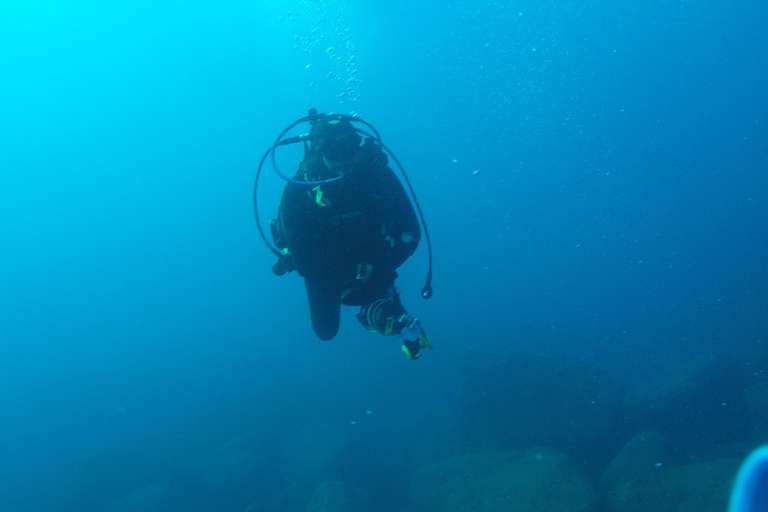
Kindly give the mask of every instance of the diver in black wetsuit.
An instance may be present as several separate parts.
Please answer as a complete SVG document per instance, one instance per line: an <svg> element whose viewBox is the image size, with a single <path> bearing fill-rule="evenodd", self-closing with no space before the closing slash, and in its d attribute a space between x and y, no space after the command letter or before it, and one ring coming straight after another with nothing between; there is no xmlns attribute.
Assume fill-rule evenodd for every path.
<svg viewBox="0 0 768 512"><path fill-rule="evenodd" d="M396 271L415 251L420 239L419 223L405 190L388 165L388 158L374 138L362 138L346 116L330 114L316 120L309 135L310 144L296 174L284 189L277 218L273 223L274 241L283 254L274 270L278 275L295 269L305 280L313 330L321 340L331 340L339 329L341 305L361 306L357 317L366 328L387 335L401 335L406 327L418 336L413 340L405 340L402 349L409 359L420 357L420 349L431 345L419 322L405 311L395 287Z"/></svg>

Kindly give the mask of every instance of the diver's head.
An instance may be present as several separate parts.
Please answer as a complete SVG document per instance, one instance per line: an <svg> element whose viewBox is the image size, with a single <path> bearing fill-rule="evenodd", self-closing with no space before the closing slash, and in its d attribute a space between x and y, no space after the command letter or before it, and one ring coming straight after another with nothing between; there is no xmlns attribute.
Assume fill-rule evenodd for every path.
<svg viewBox="0 0 768 512"><path fill-rule="evenodd" d="M311 133L313 145L318 148L327 166L332 169L345 169L352 162L359 148L362 139L348 119L339 115L329 114L318 120Z"/></svg>

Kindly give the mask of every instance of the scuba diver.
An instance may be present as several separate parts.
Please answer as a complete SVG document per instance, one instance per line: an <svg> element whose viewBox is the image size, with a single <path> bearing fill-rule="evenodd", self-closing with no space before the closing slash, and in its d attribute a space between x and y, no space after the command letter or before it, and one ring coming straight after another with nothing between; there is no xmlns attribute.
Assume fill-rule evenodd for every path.
<svg viewBox="0 0 768 512"><path fill-rule="evenodd" d="M259 172L266 158L271 152L274 170L286 181L277 216L270 224L275 247L270 246L259 224L259 230L266 243L279 258L272 271L279 276L295 270L304 278L313 330L321 340L331 340L339 330L341 305L359 306L358 319L366 329L383 334L404 337L402 350L408 359L418 359L422 348L433 348L418 319L410 315L403 306L395 282L398 268L415 252L421 237L419 219L404 188L388 164L387 152L400 165L370 124L357 117L338 114L319 114L312 108L309 115L298 120L283 131L260 163L254 195L255 203ZM274 156L276 147L297 142L304 142L304 156L293 178L283 175L277 167ZM289 130L305 121L311 124L309 133L295 137L283 138ZM431 297L431 248L425 226L430 266L422 297ZM352 123L363 123L373 134L356 127ZM416 336L413 340L405 336L408 330ZM414 195L414 202L423 222L420 209ZM410 184L403 173L412 195Z"/></svg>

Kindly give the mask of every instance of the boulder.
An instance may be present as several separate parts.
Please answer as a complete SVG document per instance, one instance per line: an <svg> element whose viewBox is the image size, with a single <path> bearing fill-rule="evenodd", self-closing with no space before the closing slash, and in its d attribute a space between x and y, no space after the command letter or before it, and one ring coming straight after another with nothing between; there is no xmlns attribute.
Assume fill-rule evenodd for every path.
<svg viewBox="0 0 768 512"><path fill-rule="evenodd" d="M600 485L604 490L635 479L667 463L668 442L662 435L649 431L645 431L634 436L619 452L611 462L600 479Z"/></svg>
<svg viewBox="0 0 768 512"><path fill-rule="evenodd" d="M203 490L207 493L214 496L229 497L240 496L246 503L260 497L268 495L273 489L272 469L265 458L259 454L237 449L235 449L224 453L213 459L202 475Z"/></svg>
<svg viewBox="0 0 768 512"><path fill-rule="evenodd" d="M137 450L127 445L108 445L100 447L86 458L79 466L67 474L67 478L70 495L64 499L60 510L83 512L101 511L106 507L122 500L136 491L145 490L155 482L165 480L168 476L161 457L149 450Z"/></svg>
<svg viewBox="0 0 768 512"><path fill-rule="evenodd" d="M193 458L187 466L182 466L173 480L169 498L177 509L192 510L244 510L249 503L270 501L274 497L280 484L274 461L261 453L263 443L255 443L247 436L243 435L229 440Z"/></svg>
<svg viewBox="0 0 768 512"><path fill-rule="evenodd" d="M628 481L614 483L606 492L606 501L609 512L721 512L726 510L731 486L741 459L731 458L677 467L666 467L662 465L650 469Z"/></svg>
<svg viewBox="0 0 768 512"><path fill-rule="evenodd" d="M580 460L584 458L598 459L597 451L606 449L619 421L624 390L622 386L598 370L580 366L555 358L531 355L490 356L482 354L470 354L465 365L460 399L461 403L459 433L461 449L466 452L506 450L540 445L554 447Z"/></svg>
<svg viewBox="0 0 768 512"><path fill-rule="evenodd" d="M412 482L410 500L412 510L422 512L509 512L538 512L544 510L567 510L571 512L593 512L596 508L596 495L592 484L569 457L555 450L547 448L531 448L533 449L501 452L484 452L452 458L430 465L419 472Z"/></svg>
<svg viewBox="0 0 768 512"><path fill-rule="evenodd" d="M276 504L256 502L249 505L243 512L291 512L290 510Z"/></svg>
<svg viewBox="0 0 768 512"><path fill-rule="evenodd" d="M309 501L306 512L361 512L365 510L365 499L364 494L351 488L343 482L337 481L324 481L317 485Z"/></svg>
<svg viewBox="0 0 768 512"><path fill-rule="evenodd" d="M305 512L309 502L316 488L316 484L306 480L300 480L291 483L279 490L272 504L274 509L281 512ZM266 509L271 512L273 509Z"/></svg>
<svg viewBox="0 0 768 512"><path fill-rule="evenodd" d="M318 482L336 477L340 470L340 463L350 441L348 432L329 423L323 422L315 422L306 426L300 431L283 447L280 457L281 473L288 483L305 480Z"/></svg>
<svg viewBox="0 0 768 512"><path fill-rule="evenodd" d="M750 413L748 440L748 445L753 446L768 443L768 371L761 368L753 372L745 393Z"/></svg>
<svg viewBox="0 0 768 512"><path fill-rule="evenodd" d="M666 436L682 450L700 449L713 445L743 442L746 436L750 418L745 392L746 377L744 364L726 355L720 354L706 354L686 363L669 368L631 389L624 399L625 419L638 430L653 430Z"/></svg>
<svg viewBox="0 0 768 512"><path fill-rule="evenodd" d="M164 512L166 509L166 493L168 489L168 484L164 483L154 483L137 490L117 500L105 508L103 512Z"/></svg>

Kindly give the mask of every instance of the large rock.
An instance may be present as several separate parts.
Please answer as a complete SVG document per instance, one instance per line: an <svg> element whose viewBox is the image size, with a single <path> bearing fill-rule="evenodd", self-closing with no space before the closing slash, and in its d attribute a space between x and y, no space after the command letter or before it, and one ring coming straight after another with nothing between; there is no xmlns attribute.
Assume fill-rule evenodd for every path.
<svg viewBox="0 0 768 512"><path fill-rule="evenodd" d="M749 385L745 391L746 398L750 411L750 419L748 423L748 445L753 446L768 443L768 365L762 366L755 365L751 372Z"/></svg>
<svg viewBox="0 0 768 512"><path fill-rule="evenodd" d="M617 483L606 491L606 502L610 512L721 512L727 509L728 497L740 460L734 458L712 461L684 466L667 468L662 465L651 469L628 481Z"/></svg>
<svg viewBox="0 0 768 512"><path fill-rule="evenodd" d="M342 482L338 481L324 481L317 485L309 501L306 512L362 512L366 510L365 505L365 497L363 493L354 489Z"/></svg>
<svg viewBox="0 0 768 512"><path fill-rule="evenodd" d="M720 354L708 354L685 363L667 369L630 390L625 398L624 406L627 422L639 430L651 430L664 434L682 449L698 449L717 444L743 442L746 436L750 418L745 392L746 377L744 364L728 356Z"/></svg>
<svg viewBox="0 0 768 512"><path fill-rule="evenodd" d="M266 508L263 510L271 512L275 511L284 512L305 512L317 485L309 481L304 480L293 482L278 491L274 501L271 504L272 508Z"/></svg>
<svg viewBox="0 0 768 512"><path fill-rule="evenodd" d="M308 425L295 435L284 447L280 456L282 474L288 483L304 480L318 482L338 477L341 461L350 441L348 432L325 422L316 422Z"/></svg>
<svg viewBox="0 0 768 512"><path fill-rule="evenodd" d="M668 442L665 437L655 432L645 431L636 435L623 447L611 462L601 478L600 483L602 489L609 489L626 482L631 481L667 463Z"/></svg>
<svg viewBox="0 0 768 512"><path fill-rule="evenodd" d="M132 449L127 446L102 446L67 475L69 489L71 494L61 506L60 510L68 512L99 512L109 505L123 499L135 491L145 488L153 483L167 478L167 472L161 461L162 457L153 457L151 450L140 450Z"/></svg>
<svg viewBox="0 0 768 512"><path fill-rule="evenodd" d="M501 452L486 452L449 459L429 466L419 472L412 482L411 495L411 510L422 512L510 512L538 512L546 510L567 510L571 512L588 512L596 510L596 495L591 483L567 456L552 449L544 448Z"/></svg>
<svg viewBox="0 0 768 512"><path fill-rule="evenodd" d="M203 491L214 496L227 497L239 496L241 501L249 502L260 497L268 495L272 490L274 482L272 476L273 470L264 457L259 454L237 449L233 449L216 457L205 470L202 475Z"/></svg>
<svg viewBox="0 0 768 512"><path fill-rule="evenodd" d="M205 510L229 510L242 511L252 502L267 502L273 499L280 482L275 466L274 454L266 455L261 451L275 451L258 439L259 434L254 431L231 439L196 456L185 466L180 467L173 480L168 499L174 504L175 509L188 511Z"/></svg>
<svg viewBox="0 0 768 512"><path fill-rule="evenodd" d="M277 504L267 503L262 503L258 502L249 505L243 512L293 512L289 509L287 509Z"/></svg>
<svg viewBox="0 0 768 512"><path fill-rule="evenodd" d="M164 512L166 509L166 493L168 489L168 485L164 483L154 483L133 492L114 502L103 510L106 512Z"/></svg>
<svg viewBox="0 0 768 512"><path fill-rule="evenodd" d="M471 354L467 359L461 391L460 432L461 449L468 452L506 450L540 445L554 447L580 459L588 457L597 458L596 451L605 449L613 436L620 416L623 388L600 371L553 358L529 355L490 356L482 354Z"/></svg>

